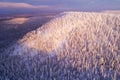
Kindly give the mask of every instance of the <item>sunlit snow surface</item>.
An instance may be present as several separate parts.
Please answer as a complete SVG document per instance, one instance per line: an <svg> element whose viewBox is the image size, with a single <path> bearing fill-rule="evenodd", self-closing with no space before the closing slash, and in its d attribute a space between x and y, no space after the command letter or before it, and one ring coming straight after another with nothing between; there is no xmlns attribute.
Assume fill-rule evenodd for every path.
<svg viewBox="0 0 120 80"><path fill-rule="evenodd" d="M26 21L30 19L28 18L13 18L13 19L5 21L4 22L4 23L9 24L22 24L26 22Z"/></svg>
<svg viewBox="0 0 120 80"><path fill-rule="evenodd" d="M120 10L107 10L102 12L107 13L117 14L120 15Z"/></svg>
<svg viewBox="0 0 120 80"><path fill-rule="evenodd" d="M120 78L120 15L104 13L74 12L64 12L57 16L53 19L36 30L32 31L27 34L20 40L14 45L7 50L11 56L16 56L16 55L20 56L25 57L29 56L31 60L29 66L24 68L28 70L29 71L25 74L31 76L31 75L35 77L35 79L40 79L47 80L51 79L62 80L74 80L72 79L79 80L119 80ZM31 77L27 78L30 80L31 79L32 80L33 77ZM29 60L25 63L28 64ZM24 70L23 73L25 73L26 72ZM36 72L33 70L37 70ZM29 72L30 69L31 73Z"/></svg>

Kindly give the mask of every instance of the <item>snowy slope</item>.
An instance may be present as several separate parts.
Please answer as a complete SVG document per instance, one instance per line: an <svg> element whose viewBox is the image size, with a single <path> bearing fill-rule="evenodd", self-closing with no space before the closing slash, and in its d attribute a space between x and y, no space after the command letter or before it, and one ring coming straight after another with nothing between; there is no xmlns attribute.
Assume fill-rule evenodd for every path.
<svg viewBox="0 0 120 80"><path fill-rule="evenodd" d="M69 44L66 42L69 42L72 34L73 33L77 32L78 36L81 36L81 40L82 38L84 42L88 41L89 43L87 44L93 45L94 43L100 45L101 43L101 47L103 46L102 44L108 44L108 43L112 45L113 44L119 39L119 21L120 16L111 15L105 14L94 13L76 12L71 12L67 13L63 13L58 16L54 19L44 25L38 29L27 34L23 39L18 42L19 43L18 47L21 46L21 45L26 47L27 48L31 48L37 50L39 50L45 52L50 52L55 51L63 47L63 45ZM24 51L25 48L23 48L23 50L19 49L16 51L20 52L20 54L24 53ZM29 52L25 52L26 54L30 52L28 51ZM75 34L76 38L80 38L76 36ZM85 46L85 44L82 45ZM23 52L21 52L22 50ZM32 54L34 54L33 52ZM76 41L77 43L77 40Z"/></svg>
<svg viewBox="0 0 120 80"><path fill-rule="evenodd" d="M109 14L105 13L99 13L79 12L64 12L57 16L53 19L36 30L28 33L20 40L8 50L6 51L11 55L19 55L23 56L28 55L34 57L37 55L42 55L42 57L40 56L36 59L40 58L39 59L37 64L41 64L40 60L44 58L43 62L46 61L45 65L47 66L41 65L44 69L44 71L39 70L36 72L40 72L40 75L45 77L41 77L40 79L46 79L46 77L44 76L51 75L47 77L52 79L54 78L58 80L74 80L72 79L81 80L94 80L119 80L120 76L120 15ZM39 69L41 67L32 67L32 69L36 69L35 68ZM48 59L48 57L51 62L47 63ZM50 73L44 72L45 71L47 71L50 70ZM50 56L52 55L53 58L46 56ZM48 64L51 63L51 66ZM32 65L34 62L30 64ZM33 76L36 75L35 73Z"/></svg>

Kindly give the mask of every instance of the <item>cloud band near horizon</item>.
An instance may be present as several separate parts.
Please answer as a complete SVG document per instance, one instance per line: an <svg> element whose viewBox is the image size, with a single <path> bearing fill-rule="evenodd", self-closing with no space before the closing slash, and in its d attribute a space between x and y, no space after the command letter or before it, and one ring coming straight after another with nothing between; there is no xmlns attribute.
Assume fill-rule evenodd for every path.
<svg viewBox="0 0 120 80"><path fill-rule="evenodd" d="M73 0L75 1L71 0L1 0L0 3L0 8L8 8L6 7L11 8L32 8L41 9L45 9L58 10L56 9L63 10L105 10L103 9L107 10L111 10L109 9L115 10L113 9L118 10L120 10L120 6L119 3L120 5L120 0Z"/></svg>

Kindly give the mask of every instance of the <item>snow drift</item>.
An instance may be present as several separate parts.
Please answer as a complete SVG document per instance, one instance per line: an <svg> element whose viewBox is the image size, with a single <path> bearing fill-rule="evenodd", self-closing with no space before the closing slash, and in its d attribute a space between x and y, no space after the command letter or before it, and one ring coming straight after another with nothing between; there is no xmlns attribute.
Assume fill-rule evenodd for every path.
<svg viewBox="0 0 120 80"><path fill-rule="evenodd" d="M30 57L30 61L29 59L25 64L29 62L29 67L26 65L26 71L22 72L27 74L27 70L28 70L29 80L34 78L37 79L42 79L46 80L47 79L68 80L74 80L72 79L81 80L85 80L89 79L94 80L116 80L120 79L120 15L111 14L103 13L99 13L79 12L64 12L57 16L53 19L36 30L32 31L27 34L20 40L8 50L7 51L10 55L14 56L18 55L23 57L28 56Z"/></svg>

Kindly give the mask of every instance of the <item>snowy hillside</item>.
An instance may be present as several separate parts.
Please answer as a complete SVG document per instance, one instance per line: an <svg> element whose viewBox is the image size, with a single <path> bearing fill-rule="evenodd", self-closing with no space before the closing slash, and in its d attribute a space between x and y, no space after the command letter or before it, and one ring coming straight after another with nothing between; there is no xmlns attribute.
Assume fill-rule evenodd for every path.
<svg viewBox="0 0 120 80"><path fill-rule="evenodd" d="M53 19L36 30L32 31L27 34L20 40L14 45L7 50L6 51L10 56L10 60L8 61L10 65L7 65L7 63L5 63L7 67L11 67L6 69L5 69L3 73L7 73L6 74L1 74L8 78L13 77L16 79L22 78L28 80L39 79L48 80L52 79L53 80L106 80L119 80L120 78L120 15L117 15L105 13L100 13L78 12L64 12L57 16ZM16 75L15 70L19 71ZM6 75L7 74L9 74L10 71L10 76ZM11 60L11 57L15 59ZM10 68L12 69L14 68L13 72ZM0 78L5 78L0 76ZM24 68L21 67L24 66ZM18 58L15 57L17 56ZM17 76L20 75L22 76Z"/></svg>

